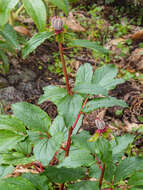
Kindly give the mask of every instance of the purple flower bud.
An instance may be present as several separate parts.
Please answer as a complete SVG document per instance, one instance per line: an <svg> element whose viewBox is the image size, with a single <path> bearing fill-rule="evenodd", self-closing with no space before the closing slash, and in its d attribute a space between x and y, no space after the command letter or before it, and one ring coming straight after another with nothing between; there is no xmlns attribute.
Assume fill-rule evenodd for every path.
<svg viewBox="0 0 143 190"><path fill-rule="evenodd" d="M104 121L99 118L96 118L95 121L96 127L100 130L102 130L106 128L106 125Z"/></svg>
<svg viewBox="0 0 143 190"><path fill-rule="evenodd" d="M57 32L58 33L62 31L63 27L63 22L61 18L56 16L52 18L51 23L56 33Z"/></svg>

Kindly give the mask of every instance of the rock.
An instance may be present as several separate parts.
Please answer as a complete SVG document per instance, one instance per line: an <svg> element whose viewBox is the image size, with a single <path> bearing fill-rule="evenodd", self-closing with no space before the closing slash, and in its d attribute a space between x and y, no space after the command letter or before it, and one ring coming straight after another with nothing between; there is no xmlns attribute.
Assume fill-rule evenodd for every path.
<svg viewBox="0 0 143 190"><path fill-rule="evenodd" d="M17 90L13 87L9 86L9 87L4 88L0 90L0 101L3 100L7 101L10 105L11 104L19 101L23 101L24 100L24 96L23 93Z"/></svg>
<svg viewBox="0 0 143 190"><path fill-rule="evenodd" d="M8 82L5 78L0 76L0 89L8 86Z"/></svg>
<svg viewBox="0 0 143 190"><path fill-rule="evenodd" d="M16 84L17 84L22 81L24 82L33 81L34 81L36 77L36 75L33 71L26 68L25 67L22 71L18 70L14 71L16 70L11 70L11 71L8 77L8 80L11 85Z"/></svg>

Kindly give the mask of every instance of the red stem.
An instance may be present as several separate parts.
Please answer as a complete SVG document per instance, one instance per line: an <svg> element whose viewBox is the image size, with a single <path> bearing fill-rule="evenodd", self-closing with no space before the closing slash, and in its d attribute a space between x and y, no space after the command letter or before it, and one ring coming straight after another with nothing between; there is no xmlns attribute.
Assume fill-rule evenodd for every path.
<svg viewBox="0 0 143 190"><path fill-rule="evenodd" d="M66 147L65 156L66 158L69 154L69 153L71 142L71 137L73 129L71 126L68 133L68 138Z"/></svg>
<svg viewBox="0 0 143 190"><path fill-rule="evenodd" d="M105 165L104 163L103 168L101 168L101 174L99 182L99 190L101 190L103 179L104 174L105 170Z"/></svg>
<svg viewBox="0 0 143 190"><path fill-rule="evenodd" d="M67 157L69 154L69 152L71 144L71 138L72 132L76 126L81 114L82 114L82 111L81 111L78 113L78 114L74 124L73 125L69 130L67 144L65 149L66 149L65 153L65 157ZM88 99L89 95L88 95L81 108L81 110L85 107L86 104Z"/></svg>
<svg viewBox="0 0 143 190"><path fill-rule="evenodd" d="M73 95L72 94L70 87L67 73L65 61L64 57L63 48L61 43L59 43L59 50L62 64L63 69L66 82L66 88L69 95Z"/></svg>

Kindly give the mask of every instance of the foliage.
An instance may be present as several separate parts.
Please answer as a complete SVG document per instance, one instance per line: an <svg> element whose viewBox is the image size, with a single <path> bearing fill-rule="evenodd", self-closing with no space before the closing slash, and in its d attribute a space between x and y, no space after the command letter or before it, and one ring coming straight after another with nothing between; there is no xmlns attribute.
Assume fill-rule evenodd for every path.
<svg viewBox="0 0 143 190"><path fill-rule="evenodd" d="M58 116L52 121L47 113L42 110L38 105L34 105L26 102L19 102L11 105L13 115L0 115L0 189L16 190L42 190L51 189L49 190L59 189L63 190L66 185L67 190L97 189L101 190L103 187L117 190L124 179L127 189L141 189L143 185L142 175L143 169L143 158L139 156L133 156L130 149L135 138L133 134L118 136L114 136L110 127L99 118L98 122L102 122L102 125L95 122L96 127L98 128L93 136L86 131L79 131L84 115L101 108L106 108L116 106L125 108L128 105L122 100L109 96L109 91L115 88L117 84L123 84L125 80L117 78L118 71L114 64L103 65L94 71L91 65L88 63L81 65L76 74L74 88L70 87L67 74L62 45L66 31L63 27L62 30L53 32L46 28L46 20L47 16L46 1L42 0L22 0L21 4L33 20L39 31L25 43L22 49L22 56L25 58L46 40L52 40L55 34L58 45L66 83L66 89L58 86L51 85L43 88L44 93L39 100L39 104L49 100L57 106ZM7 54L7 50L16 53L20 48L20 43L18 42L17 35L12 26L8 22L10 14L18 3L18 0L6 1L0 0L1 10L0 18L4 18L1 24L0 33L3 39L0 42L0 56L4 63L2 68L5 75L9 68ZM69 42L70 47L88 48L103 55L109 55L110 52L97 43L87 40L74 38ZM49 2L60 9L67 15L70 8L68 0L50 0ZM9 174L16 172L15 167L20 165L25 172L16 177L10 177ZM127 32L121 25L116 25L118 31L122 33ZM111 3L114 1L108 0L105 3ZM91 13L96 17L95 11ZM91 180L96 177L96 181Z"/></svg>

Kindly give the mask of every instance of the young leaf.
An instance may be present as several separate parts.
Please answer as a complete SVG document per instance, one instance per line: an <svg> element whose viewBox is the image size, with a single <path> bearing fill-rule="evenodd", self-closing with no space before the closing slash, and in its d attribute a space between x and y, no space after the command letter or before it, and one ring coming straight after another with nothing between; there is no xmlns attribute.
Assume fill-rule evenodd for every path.
<svg viewBox="0 0 143 190"><path fill-rule="evenodd" d="M74 91L82 94L86 94L95 95L95 94L98 95L103 95L107 96L107 90L105 89L101 86L89 83L79 83L81 84L77 84L74 88Z"/></svg>
<svg viewBox="0 0 143 190"><path fill-rule="evenodd" d="M49 181L47 177L44 175L35 174L29 173L23 173L22 176L24 178L31 182L36 189L37 190L48 190L49 189L48 186Z"/></svg>
<svg viewBox="0 0 143 190"><path fill-rule="evenodd" d="M59 0L61 1L57 0L49 0L49 2L50 2L56 6L60 9L64 11L63 12L67 15L65 16L68 16L69 10L70 6L69 8L69 4L68 0Z"/></svg>
<svg viewBox="0 0 143 190"><path fill-rule="evenodd" d="M104 48L96 43L97 42L90 42L89 40L85 40L75 39L77 40L72 40L72 45L71 43L72 46L83 47L98 51L99 53L106 54L110 52Z"/></svg>
<svg viewBox="0 0 143 190"><path fill-rule="evenodd" d="M19 50L20 50L20 46L18 40L17 39L17 35L15 30L13 30L12 26L8 24L6 25L5 25L4 29L2 29L1 28L0 33L7 42L8 43L15 48Z"/></svg>
<svg viewBox="0 0 143 190"><path fill-rule="evenodd" d="M7 175L12 173L14 169L15 168L11 165L9 166L0 166L0 178L3 178L7 176Z"/></svg>
<svg viewBox="0 0 143 190"><path fill-rule="evenodd" d="M59 167L63 167L72 168L70 167L74 168L82 166L89 166L93 164L94 163L94 159L91 155L89 151L82 149L78 149L74 150L71 150L68 157L67 157L57 166Z"/></svg>
<svg viewBox="0 0 143 190"><path fill-rule="evenodd" d="M82 102L83 98L79 95L75 94L72 96L68 96L70 95L65 96L61 102L58 106L58 111L60 115L62 115L65 121L66 127L71 127L74 123L76 119L77 115L78 114L80 110L82 105Z"/></svg>
<svg viewBox="0 0 143 190"><path fill-rule="evenodd" d="M32 52L41 44L47 39L49 39L53 34L54 33L50 32L44 31L46 32L41 32L36 34L27 42L22 50L22 57L25 58ZM35 1L39 2L37 0Z"/></svg>
<svg viewBox="0 0 143 190"><path fill-rule="evenodd" d="M31 17L35 23L39 31L42 32L46 30L46 21L47 17L46 12L46 8L42 0L22 0L25 8L27 12Z"/></svg>
<svg viewBox="0 0 143 190"><path fill-rule="evenodd" d="M47 139L45 139L41 140L38 144L35 145L34 150L34 154L37 160L41 162L43 164L41 165L47 166L52 159L56 151L58 151L64 139L64 137L62 133L58 133L56 134L48 140L48 141L47 143Z"/></svg>
<svg viewBox="0 0 143 190"><path fill-rule="evenodd" d="M73 181L75 181L84 177L85 177L85 175L86 169L84 168L72 168L60 167L62 168L50 167L50 165L47 169L47 175L49 180L53 182L59 183L63 183Z"/></svg>
<svg viewBox="0 0 143 190"><path fill-rule="evenodd" d="M1 26L5 25L8 21L10 11L15 7L19 0L0 0L0 24Z"/></svg>
<svg viewBox="0 0 143 190"><path fill-rule="evenodd" d="M20 120L13 116L9 115L0 115L0 129L5 129L10 130L14 132L19 132L26 133L26 130L24 125Z"/></svg>
<svg viewBox="0 0 143 190"><path fill-rule="evenodd" d="M27 180L25 178L19 177L14 177L12 178L7 178L0 180L0 190L36 190L32 184Z"/></svg>
<svg viewBox="0 0 143 190"><path fill-rule="evenodd" d="M39 101L38 103L40 104L47 100L49 100L56 104L57 106L61 101L67 94L67 93L66 89L55 86L50 85L50 86L45 87L43 88L44 92L44 95L41 96Z"/></svg>
<svg viewBox="0 0 143 190"><path fill-rule="evenodd" d="M48 131L48 129L51 123L50 117L48 116L46 112L45 112L39 107L26 102L20 102L12 105L12 109L14 113L14 115L24 123L28 128L37 131L35 130L44 131Z"/></svg>
<svg viewBox="0 0 143 190"><path fill-rule="evenodd" d="M105 98L97 98L88 102L85 107L84 106L83 112L87 113L97 109L102 108L117 106L127 107L127 104L122 100L117 99L113 97L107 97Z"/></svg>
<svg viewBox="0 0 143 190"><path fill-rule="evenodd" d="M127 158L121 161L117 167L115 174L115 182L119 182L121 180L126 178L130 176L136 171L138 171L142 169L143 161L143 159L141 158L134 157L130 157L128 158Z"/></svg>
<svg viewBox="0 0 143 190"><path fill-rule="evenodd" d="M78 182L74 184L70 185L69 184L68 190L99 190L99 186L98 182L92 181L80 181L82 182Z"/></svg>
<svg viewBox="0 0 143 190"><path fill-rule="evenodd" d="M84 83L90 83L92 78L93 72L92 67L89 63L85 63L87 64L81 65L76 74L76 78L75 85L82 83L86 82Z"/></svg>
<svg viewBox="0 0 143 190"><path fill-rule="evenodd" d="M12 148L17 144L15 143L22 141L25 137L25 136L17 134L11 131L7 130L1 130L0 128L0 151L4 151L8 150Z"/></svg>

